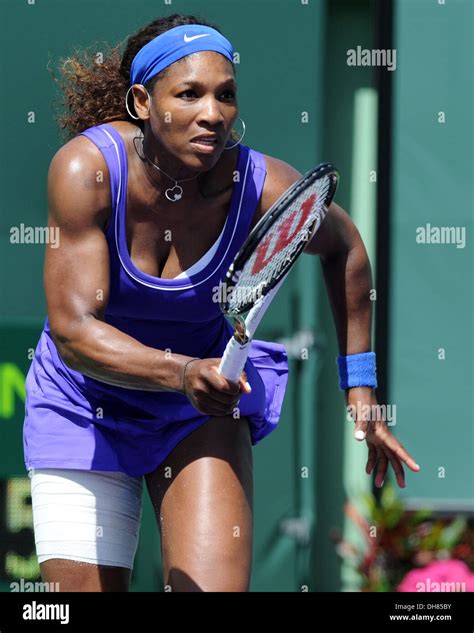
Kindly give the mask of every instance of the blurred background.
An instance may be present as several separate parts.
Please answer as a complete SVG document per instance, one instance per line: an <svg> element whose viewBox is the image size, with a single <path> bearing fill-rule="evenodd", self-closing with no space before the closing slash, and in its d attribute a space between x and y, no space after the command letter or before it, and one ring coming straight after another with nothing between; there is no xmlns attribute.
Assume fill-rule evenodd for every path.
<svg viewBox="0 0 474 633"><path fill-rule="evenodd" d="M279 428L255 448L255 541L252 591L392 591L413 581L440 578L464 583L459 590L472 590L474 485L473 462L473 252L472 248L473 188L472 0L115 0L0 0L0 73L3 96L0 105L0 590L9 592L12 582L39 580L32 529L31 499L23 458L22 433L26 375L46 314L42 275L44 244L11 244L10 230L18 225L45 226L47 221L46 177L51 158L62 144L52 104L58 96L49 69L79 48L94 47L99 53L155 18L175 13L200 15L219 26L241 56L237 65L240 113L247 125L245 144L290 163L302 172L323 161L335 163L342 175L336 201L350 213L366 244L374 276L374 349L378 355L378 401L392 406L392 429L420 465L420 474L407 473L407 489L400 490L387 479L381 495L365 472L367 446L352 440L353 424L347 421L343 393L339 390L335 360L338 351L335 330L318 259L304 254L265 319L256 337L285 343L290 359L290 378ZM145 493L141 535L132 582L132 591L160 591L162 586L159 537L150 503ZM432 227L451 227L445 235L465 235L465 241L437 243Z"/></svg>

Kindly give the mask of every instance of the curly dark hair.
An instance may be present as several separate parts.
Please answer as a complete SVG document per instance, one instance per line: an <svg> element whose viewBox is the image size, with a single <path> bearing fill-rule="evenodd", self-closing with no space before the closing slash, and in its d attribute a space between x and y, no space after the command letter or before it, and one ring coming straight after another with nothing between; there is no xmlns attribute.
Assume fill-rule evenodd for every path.
<svg viewBox="0 0 474 633"><path fill-rule="evenodd" d="M50 71L62 94L56 119L65 140L69 140L89 127L117 120L124 120L132 122L143 129L143 121L130 118L125 105L125 98L129 85L131 64L138 51L151 40L170 29L178 26L192 24L202 24L213 28L221 32L217 27L203 18L192 15L173 14L154 20L127 38L123 55L120 51L121 44L111 47L99 62L97 58L97 47L93 50L76 50L74 56L62 59L59 67L61 75L59 79ZM166 76L166 68L148 81L145 85L150 95L157 81Z"/></svg>

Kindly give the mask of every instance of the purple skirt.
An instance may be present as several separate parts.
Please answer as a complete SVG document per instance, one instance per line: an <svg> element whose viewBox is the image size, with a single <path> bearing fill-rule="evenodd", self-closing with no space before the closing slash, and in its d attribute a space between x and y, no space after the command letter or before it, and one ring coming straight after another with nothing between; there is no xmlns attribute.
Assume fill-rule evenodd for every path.
<svg viewBox="0 0 474 633"><path fill-rule="evenodd" d="M132 476L141 476L156 469L178 443L194 430L210 418L194 408L184 394L172 392L155 392L134 390L108 385L66 367L59 354L47 328L42 333L26 379L26 412L23 432L25 464L26 468L58 468L125 472ZM239 406L241 416L246 416L249 420L252 444L256 444L278 426L288 378L288 359L284 345L254 339L245 368L252 390L250 394L242 394ZM221 357L232 329L230 325L223 328L219 341L205 357Z"/></svg>

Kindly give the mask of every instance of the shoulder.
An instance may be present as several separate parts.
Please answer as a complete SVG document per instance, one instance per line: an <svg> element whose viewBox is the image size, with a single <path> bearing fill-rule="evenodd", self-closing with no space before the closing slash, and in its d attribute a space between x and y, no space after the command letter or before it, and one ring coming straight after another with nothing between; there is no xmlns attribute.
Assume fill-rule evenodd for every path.
<svg viewBox="0 0 474 633"><path fill-rule="evenodd" d="M267 172L261 197L260 197L252 223L251 228L255 225L287 189L303 175L298 170L288 163L271 155L262 154L265 161Z"/></svg>
<svg viewBox="0 0 474 633"><path fill-rule="evenodd" d="M86 136L78 135L71 139L57 150L50 163L48 177L50 181L60 178L68 177L73 178L94 173L94 168L103 168L107 169L107 164L102 153L96 145Z"/></svg>
<svg viewBox="0 0 474 633"><path fill-rule="evenodd" d="M107 163L102 152L96 144L88 137L81 133L71 139L58 149L51 162L50 168L54 173L56 169L65 170L73 175L79 172L93 172L98 169L103 171L108 175L108 168ZM117 120L106 123L118 132L126 144L130 142L137 133L138 127L126 121ZM93 130L100 126L93 126L82 131Z"/></svg>
<svg viewBox="0 0 474 633"><path fill-rule="evenodd" d="M91 140L84 136L78 135L71 139L56 151L50 163L48 173L48 196L50 209L61 209L61 216L76 214L75 221L80 222L89 213L96 218L99 222L106 221L111 202L107 162L99 149ZM82 211L81 215L77 214L79 206Z"/></svg>

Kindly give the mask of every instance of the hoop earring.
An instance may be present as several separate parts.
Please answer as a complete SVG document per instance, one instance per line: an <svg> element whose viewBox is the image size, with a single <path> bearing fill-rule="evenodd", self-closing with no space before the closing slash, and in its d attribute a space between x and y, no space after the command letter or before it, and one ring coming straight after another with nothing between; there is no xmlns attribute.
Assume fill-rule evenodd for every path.
<svg viewBox="0 0 474 633"><path fill-rule="evenodd" d="M240 144L245 135L246 130L246 126L244 120L240 117L237 118L240 120L241 120L243 128L243 132L240 138L237 143L232 144L234 145L224 147L224 150L232 149L233 148Z"/></svg>
<svg viewBox="0 0 474 633"><path fill-rule="evenodd" d="M135 120L140 120L140 117L138 116L133 115L130 111L128 104L128 97L129 93L133 86L130 86L130 87L127 92L125 98L125 106L130 117ZM149 100L151 101L151 97L146 89L145 87Z"/></svg>

